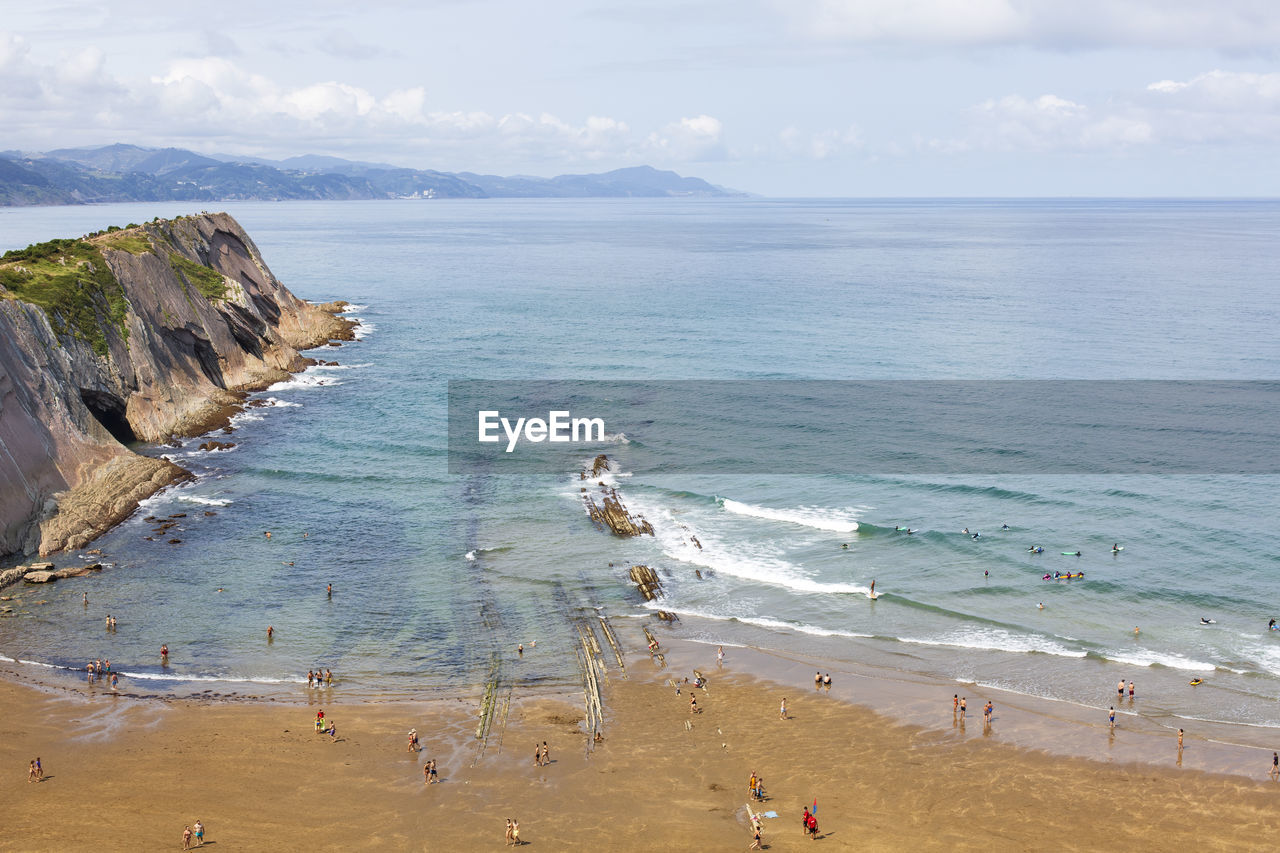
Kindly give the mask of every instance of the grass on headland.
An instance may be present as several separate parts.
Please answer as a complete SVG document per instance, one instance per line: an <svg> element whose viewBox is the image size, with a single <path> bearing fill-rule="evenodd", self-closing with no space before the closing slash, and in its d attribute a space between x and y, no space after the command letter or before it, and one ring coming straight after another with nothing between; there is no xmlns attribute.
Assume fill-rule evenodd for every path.
<svg viewBox="0 0 1280 853"><path fill-rule="evenodd" d="M227 299L227 288L223 276L215 270L194 262L176 253L170 253L169 257L170 263L176 273L185 279L190 285L195 287L202 296L211 301L221 301Z"/></svg>
<svg viewBox="0 0 1280 853"><path fill-rule="evenodd" d="M125 319L128 307L122 287L111 271L98 246L81 239L58 239L7 252L0 259L0 285L15 298L40 306L46 313L54 330L60 334L69 334L89 344L96 354L106 357L108 349L105 329L114 326L127 338Z"/></svg>

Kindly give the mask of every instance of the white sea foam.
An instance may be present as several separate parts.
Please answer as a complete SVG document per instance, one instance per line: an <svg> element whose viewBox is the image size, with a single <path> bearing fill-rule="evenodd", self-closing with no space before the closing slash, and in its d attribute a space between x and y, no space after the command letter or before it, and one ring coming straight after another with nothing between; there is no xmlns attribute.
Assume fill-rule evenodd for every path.
<svg viewBox="0 0 1280 853"><path fill-rule="evenodd" d="M476 561L477 557L476 551L473 550L466 552L465 557L468 561Z"/></svg>
<svg viewBox="0 0 1280 853"><path fill-rule="evenodd" d="M361 311L367 309L368 305L361 305L350 303L342 310L342 314L349 314Z"/></svg>
<svg viewBox="0 0 1280 853"><path fill-rule="evenodd" d="M376 325L362 318L356 317L351 317L358 323L352 330L353 338L358 341L363 340L371 333L376 331Z"/></svg>
<svg viewBox="0 0 1280 853"><path fill-rule="evenodd" d="M1015 653L1040 653L1069 658L1082 658L1086 656L1086 651L1070 649L1051 639L1027 634L1018 634L1002 628L990 627L963 627L939 637L930 639L901 637L901 642L918 645L985 650Z"/></svg>
<svg viewBox="0 0 1280 853"><path fill-rule="evenodd" d="M225 507L232 503L231 499L223 498L209 498L196 495L192 495L178 494L178 500L209 506L214 506Z"/></svg>
<svg viewBox="0 0 1280 853"><path fill-rule="evenodd" d="M274 392L289 390L307 390L325 386L333 386L342 384L342 380L322 374L313 367L288 379L271 385L267 390Z"/></svg>
<svg viewBox="0 0 1280 853"><path fill-rule="evenodd" d="M788 561L764 552L768 545L743 543L729 547L719 543L713 535L695 530L684 521L679 521L665 508L645 505L636 500L631 506L654 525L655 534L666 556L686 563L711 569L718 573L746 580L785 588L796 592L833 594L846 593L867 595L870 587L856 583L842 583L821 581L813 578L802 568ZM702 548L692 543L695 537Z"/></svg>
<svg viewBox="0 0 1280 853"><path fill-rule="evenodd" d="M611 434L604 434L603 439L604 443L627 444L631 444L625 433L621 432Z"/></svg>
<svg viewBox="0 0 1280 853"><path fill-rule="evenodd" d="M847 510L837 510L814 507L802 507L791 509L781 509L752 505L725 498L721 502L724 510L740 515L800 525L833 532L850 533L858 530L858 522L850 517L851 513Z"/></svg>
<svg viewBox="0 0 1280 853"><path fill-rule="evenodd" d="M1113 662L1127 665L1147 667L1155 665L1191 671L1211 671L1217 668L1214 664L1195 660L1179 655L1167 653L1161 653L1146 649L1141 649L1134 651L1107 651L1103 653L1103 657Z"/></svg>
<svg viewBox="0 0 1280 853"><path fill-rule="evenodd" d="M641 607L651 610L661 610L682 616L718 621L732 621L773 630L785 630L817 636L856 638L865 639L874 636L869 634L845 631L800 623L796 623L764 617L724 614L715 613L693 608L673 608L660 601L645 602Z"/></svg>

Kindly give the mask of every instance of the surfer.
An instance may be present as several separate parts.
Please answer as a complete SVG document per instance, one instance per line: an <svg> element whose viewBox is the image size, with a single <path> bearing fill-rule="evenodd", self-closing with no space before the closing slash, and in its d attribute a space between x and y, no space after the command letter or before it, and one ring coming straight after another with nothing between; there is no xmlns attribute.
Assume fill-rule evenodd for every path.
<svg viewBox="0 0 1280 853"><path fill-rule="evenodd" d="M1113 543L1113 546L1112 551L1114 552L1120 550L1120 545L1119 547L1118 543Z"/></svg>
<svg viewBox="0 0 1280 853"><path fill-rule="evenodd" d="M873 597L875 593L875 580L873 579L870 585L870 592ZM1272 623L1273 627L1275 622L1273 618Z"/></svg>
<svg viewBox="0 0 1280 853"><path fill-rule="evenodd" d="M1277 630L1277 622L1275 618L1272 618L1269 622L1268 626L1269 630Z"/></svg>
<svg viewBox="0 0 1280 853"><path fill-rule="evenodd" d="M977 532L976 532L971 535L972 540L976 540L980 538L981 534Z"/></svg>
<svg viewBox="0 0 1280 853"><path fill-rule="evenodd" d="M968 528L967 527L963 529L962 533L966 534L970 534L970 532Z"/></svg>
<svg viewBox="0 0 1280 853"><path fill-rule="evenodd" d="M1001 530L1007 530L1012 529L1006 524L1002 524Z"/></svg>
<svg viewBox="0 0 1280 853"><path fill-rule="evenodd" d="M1214 624L1214 620L1205 617L1201 617L1200 620L1201 624Z"/></svg>

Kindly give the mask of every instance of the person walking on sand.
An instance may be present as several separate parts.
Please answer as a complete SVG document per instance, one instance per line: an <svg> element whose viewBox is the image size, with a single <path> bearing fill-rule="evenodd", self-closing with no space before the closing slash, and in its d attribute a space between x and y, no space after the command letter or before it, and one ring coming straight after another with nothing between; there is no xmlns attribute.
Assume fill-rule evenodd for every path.
<svg viewBox="0 0 1280 853"><path fill-rule="evenodd" d="M959 709L961 721L965 719L967 712L967 697L961 697L959 701Z"/></svg>
<svg viewBox="0 0 1280 853"><path fill-rule="evenodd" d="M35 763L36 777L38 782L42 782L44 777L43 769L40 757L36 756Z"/></svg>
<svg viewBox="0 0 1280 853"><path fill-rule="evenodd" d="M782 721L788 719L788 716L786 704L786 698L784 697L781 702L780 706L779 717Z"/></svg>
<svg viewBox="0 0 1280 853"><path fill-rule="evenodd" d="M204 836L204 826L200 820L197 820L193 826L194 834L196 842L196 846L199 847L203 846Z"/></svg>
<svg viewBox="0 0 1280 853"><path fill-rule="evenodd" d="M760 826L757 824L753 824L753 841L747 850L756 849L762 849L762 834Z"/></svg>
<svg viewBox="0 0 1280 853"><path fill-rule="evenodd" d="M430 784L430 762L424 763L422 770L424 778L424 785Z"/></svg>
<svg viewBox="0 0 1280 853"><path fill-rule="evenodd" d="M718 665L722 665L724 660L724 653L723 646L719 646L717 650L717 659Z"/></svg>
<svg viewBox="0 0 1280 853"><path fill-rule="evenodd" d="M1178 731L1177 742L1177 747L1179 752L1181 752L1183 748L1184 734L1184 730L1180 728Z"/></svg>
<svg viewBox="0 0 1280 853"><path fill-rule="evenodd" d="M192 834L191 828L188 824L185 828L182 836L183 840L183 849L186 850L190 849Z"/></svg>
<svg viewBox="0 0 1280 853"><path fill-rule="evenodd" d="M429 761L430 771L430 778L431 784L435 784L439 782L437 770L437 764L434 758Z"/></svg>
<svg viewBox="0 0 1280 853"><path fill-rule="evenodd" d="M512 846L521 846L520 834L518 820L512 820Z"/></svg>
<svg viewBox="0 0 1280 853"><path fill-rule="evenodd" d="M510 846L512 842L512 820L508 817L506 821L505 842L506 846Z"/></svg>
<svg viewBox="0 0 1280 853"><path fill-rule="evenodd" d="M959 706L959 699L958 694L953 694L953 716L958 714Z"/></svg>
<svg viewBox="0 0 1280 853"><path fill-rule="evenodd" d="M542 759L544 765L550 765L549 753L549 749L548 745L545 740L542 745Z"/></svg>
<svg viewBox="0 0 1280 853"><path fill-rule="evenodd" d="M1114 731L1115 725L1115 710L1113 705L1109 712L1109 727L1111 731Z"/></svg>
<svg viewBox="0 0 1280 853"><path fill-rule="evenodd" d="M806 804L803 809L802 820L802 833L807 835L808 831L810 814L809 812L809 808Z"/></svg>
<svg viewBox="0 0 1280 853"><path fill-rule="evenodd" d="M28 781L29 783L37 781L36 774L35 761L33 760L29 762L29 772Z"/></svg>

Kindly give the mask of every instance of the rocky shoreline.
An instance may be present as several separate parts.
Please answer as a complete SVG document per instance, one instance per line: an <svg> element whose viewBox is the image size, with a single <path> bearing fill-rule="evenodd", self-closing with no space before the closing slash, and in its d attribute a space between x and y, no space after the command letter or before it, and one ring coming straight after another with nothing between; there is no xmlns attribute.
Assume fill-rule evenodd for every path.
<svg viewBox="0 0 1280 853"><path fill-rule="evenodd" d="M230 215L204 213L35 246L0 258L0 554L47 554L83 546L129 516L143 499L192 475L173 463L135 453L126 446L139 442L158 444L230 428L231 417L243 409L249 396L317 362L299 351L354 339L355 322L341 316L346 302L311 304L296 297L271 273L251 239Z"/></svg>

